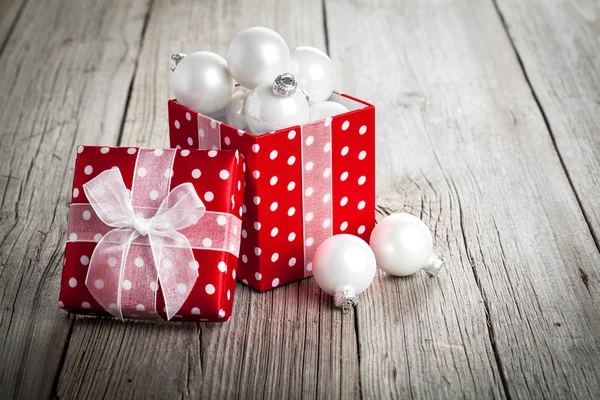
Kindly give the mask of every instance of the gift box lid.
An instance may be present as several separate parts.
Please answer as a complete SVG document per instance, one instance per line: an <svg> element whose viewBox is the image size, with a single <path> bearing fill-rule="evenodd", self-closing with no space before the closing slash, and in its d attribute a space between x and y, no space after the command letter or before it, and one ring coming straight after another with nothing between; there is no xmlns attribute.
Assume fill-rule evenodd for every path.
<svg viewBox="0 0 600 400"><path fill-rule="evenodd" d="M127 271L116 284L124 305L127 301L127 296L137 290L137 284L143 280L149 292L156 292L155 309L162 318L175 316L198 320L200 312L199 303L203 303L203 319L225 318L230 315L240 237L245 165L242 157L238 151L214 151L181 149L145 149L134 147L78 146L69 221L68 237L60 305L74 312L109 314L116 315L109 307L114 305L99 300L98 291L110 291L111 277L105 275L117 264ZM130 244L127 255L121 260L116 256L100 259L98 248L111 241L119 230L128 229ZM123 223L107 224L113 215L119 215L119 209L102 212L110 202L121 195L125 211L130 207L135 216L131 217L131 226L122 227ZM149 314L148 305L130 303L126 318L153 319L139 312L140 308ZM140 268L149 261L133 256L142 249L146 257L152 257L151 265L157 258L157 253L152 251L158 246L161 250L158 256L160 268L148 269ZM175 254L175 260L189 260L185 266L174 264L173 273L160 269L171 262L164 254ZM171 301L184 315L164 306L164 299L186 296L194 299L181 298L182 305ZM181 242L191 251L192 258L177 258ZM197 268L199 277L190 283L189 269ZM106 263L102 270L90 268L94 260ZM71 263L84 265L85 273L73 270ZM141 275L130 265L134 265L147 272ZM138 294L128 300L137 302L142 295ZM150 276L147 271L154 271L155 277ZM113 188L121 186L121 193ZM100 271L98 277L91 271Z"/></svg>

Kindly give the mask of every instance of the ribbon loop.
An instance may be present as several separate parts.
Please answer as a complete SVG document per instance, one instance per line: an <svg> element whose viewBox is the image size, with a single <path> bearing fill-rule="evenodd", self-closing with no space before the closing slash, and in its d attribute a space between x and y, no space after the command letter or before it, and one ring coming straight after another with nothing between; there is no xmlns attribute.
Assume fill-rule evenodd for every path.
<svg viewBox="0 0 600 400"><path fill-rule="evenodd" d="M82 186L92 207L100 219L107 225L114 228L104 235L94 250L90 261L86 283L88 289L101 306L117 318L123 319L123 311L147 311L145 305L138 302L143 300L152 302L148 306L156 311L156 297L159 281L163 293L167 320L171 319L181 307L189 295L198 276L197 268L189 268L195 265L192 249L186 236L178 231L196 224L202 217L206 211L204 204L198 196L192 184L185 183L174 188L164 199L153 217L145 218L140 215L136 215L119 169L111 169L103 172ZM127 268L131 263L127 263L130 247L141 240L149 242L150 246L136 246L136 251L143 256L136 258L135 266L146 269L142 273ZM136 279L129 279L129 275L139 277ZM135 291L136 295L131 295L129 291Z"/></svg>

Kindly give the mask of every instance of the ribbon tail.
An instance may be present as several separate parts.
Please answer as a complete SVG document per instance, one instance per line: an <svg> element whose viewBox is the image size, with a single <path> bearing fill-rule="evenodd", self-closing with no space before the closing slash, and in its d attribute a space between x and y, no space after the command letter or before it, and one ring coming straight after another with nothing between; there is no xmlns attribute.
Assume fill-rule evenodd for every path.
<svg viewBox="0 0 600 400"><path fill-rule="evenodd" d="M90 293L99 304L115 318L124 320L121 305L122 278L131 241L137 236L137 232L132 229L122 228L118 228L110 231L102 238L95 248L90 259L88 271L85 283Z"/></svg>
<svg viewBox="0 0 600 400"><path fill-rule="evenodd" d="M169 321L179 311L186 301L191 293L197 279L198 273L192 249L187 238L182 234L176 231L170 231L159 234L152 233L148 235L150 241L157 273L162 290L165 306L165 312ZM155 297L155 308L157 303Z"/></svg>

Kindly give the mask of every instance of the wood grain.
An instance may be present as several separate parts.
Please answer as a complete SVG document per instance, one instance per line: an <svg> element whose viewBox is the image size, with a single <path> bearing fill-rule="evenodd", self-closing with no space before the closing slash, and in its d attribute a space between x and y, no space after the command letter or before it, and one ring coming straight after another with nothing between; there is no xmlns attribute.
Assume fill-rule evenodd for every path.
<svg viewBox="0 0 600 400"><path fill-rule="evenodd" d="M10 36L12 29L14 28L25 5L26 0L0 0L0 55Z"/></svg>
<svg viewBox="0 0 600 400"><path fill-rule="evenodd" d="M264 398L358 398L358 354L353 316L341 314L332 308L331 299L321 294L313 280L305 280L261 295L238 283L233 316L226 324L172 324L168 326L112 321L99 323L76 321L58 388L58 396L74 397L104 393L111 397L121 397ZM173 3L158 1L154 3L145 34L131 95L121 141L123 145L168 146L167 101L171 96L168 63L171 53L205 50L224 55L229 42L237 32L255 25L270 27L280 33L291 47L303 44L326 49L320 1L301 2L264 1L258 10L255 2L243 1L234 3L221 1L199 2L185 1ZM93 341L100 336L103 343L115 343L116 347L109 350ZM296 19L289 19L286 15L296 15ZM157 337L161 338L160 346L156 344Z"/></svg>
<svg viewBox="0 0 600 400"><path fill-rule="evenodd" d="M75 146L78 142L115 144L117 138L124 105L132 75L146 3L125 4L117 1L95 3L72 1L29 2L23 11L8 40L0 59L0 85L3 96L0 100L0 257L0 392L4 398L42 398L50 396L73 319L57 307L57 302Z"/></svg>
<svg viewBox="0 0 600 400"><path fill-rule="evenodd" d="M358 310L362 395L375 398L438 397L592 398L600 396L599 306L579 271L596 269L600 258L544 122L492 1L410 2L412 3L327 0L330 51L336 65L343 65L339 79L343 90L371 100L378 106L378 159L379 199L381 213L403 210L421 216L434 230L439 249L449 268L449 276L433 280L421 275L399 280L381 274ZM523 16L522 24L528 24L528 16ZM554 25L546 19L548 29Z"/></svg>
<svg viewBox="0 0 600 400"><path fill-rule="evenodd" d="M600 3L593 0L564 2L555 0L522 2L501 0L497 2L506 27L516 49L535 97L543 111L544 118L568 175L596 244L600 250L600 202L597 197L600 192L600 27L598 21L600 14ZM586 285L596 300L600 295L600 266L596 264L580 265L580 274L586 279Z"/></svg>
<svg viewBox="0 0 600 400"><path fill-rule="evenodd" d="M0 89L0 278L0 392L4 398L488 398L600 398L599 207L598 202L599 116L598 3L591 1L454 0L433 2L398 2L391 0L266 1L259 5L251 0L171 1L0 1ZM108 319L69 316L56 307L75 145L79 143L167 146L167 99L171 97L168 62L171 52L214 51L223 55L231 38L241 30L258 24L278 30L291 46L312 45L329 51L339 72L339 88L377 105L378 217L404 210L422 218L433 230L438 252L444 257L448 270L435 279L420 274L399 280L380 272L353 313L342 315L311 278L261 294L238 284L233 318L226 324L120 322Z"/></svg>

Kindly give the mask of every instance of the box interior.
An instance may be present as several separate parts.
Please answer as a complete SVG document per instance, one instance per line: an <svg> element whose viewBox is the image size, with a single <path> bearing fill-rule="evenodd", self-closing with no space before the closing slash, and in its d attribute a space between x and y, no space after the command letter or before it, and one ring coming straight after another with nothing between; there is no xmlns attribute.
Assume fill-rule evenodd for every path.
<svg viewBox="0 0 600 400"><path fill-rule="evenodd" d="M327 101L333 101L341 104L347 108L351 112L356 110L365 108L369 106L369 104L361 102L357 100L338 92L334 92ZM220 122L226 124L225 113L225 109L222 109L214 113L205 115ZM260 135L255 135L248 132L248 134L255 136L262 136Z"/></svg>

